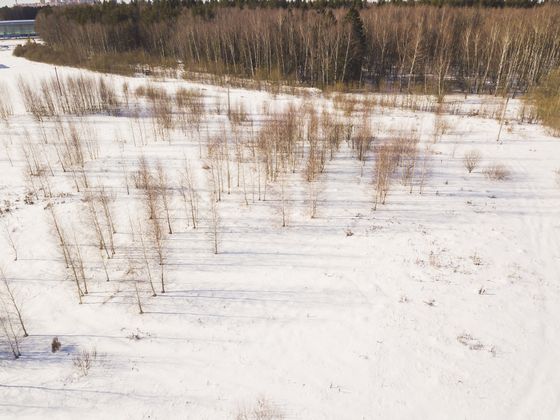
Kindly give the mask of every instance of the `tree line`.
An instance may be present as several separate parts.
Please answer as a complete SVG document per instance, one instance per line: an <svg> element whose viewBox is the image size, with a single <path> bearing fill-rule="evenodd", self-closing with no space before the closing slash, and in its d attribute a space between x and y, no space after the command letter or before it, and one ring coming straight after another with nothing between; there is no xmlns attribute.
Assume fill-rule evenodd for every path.
<svg viewBox="0 0 560 420"><path fill-rule="evenodd" d="M179 63L187 70L248 77L261 80L287 81L321 87L340 84L369 85L377 89L434 92L441 95L450 90L474 93L524 92L560 64L560 7L551 3L527 9L511 8L437 7L422 5L402 7L397 5L367 6L348 3L348 7L319 8L277 7L219 7L217 3L202 4L195 2L161 1L156 3L105 4L83 7L52 8L40 13L37 19L37 30L50 49L64 53L78 64L94 57L133 54Z"/></svg>
<svg viewBox="0 0 560 420"><path fill-rule="evenodd" d="M0 21L5 20L31 20L35 19L41 7L24 6L20 6L10 7L5 6L0 8Z"/></svg>

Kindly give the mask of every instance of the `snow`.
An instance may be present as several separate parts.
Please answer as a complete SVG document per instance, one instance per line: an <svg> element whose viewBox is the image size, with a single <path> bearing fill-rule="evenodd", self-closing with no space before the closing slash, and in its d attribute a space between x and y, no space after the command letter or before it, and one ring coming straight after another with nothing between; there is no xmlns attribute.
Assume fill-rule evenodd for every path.
<svg viewBox="0 0 560 420"><path fill-rule="evenodd" d="M175 131L170 142L150 141L142 147L133 145L130 118L99 115L82 118L99 138L100 157L86 162L89 175L112 189L115 199L117 254L109 262L111 281L106 283L93 245L86 256L90 292L79 306L75 288L65 269L42 199L29 206L22 202L27 186L21 147L26 129L37 138L38 126L19 99L18 78L35 81L54 74L54 67L13 57L11 50L0 50L0 83L8 86L14 109L9 126L0 124L0 202L10 201L13 209L2 218L18 246L17 262L5 237L0 235L0 263L22 306L30 336L21 339L22 357L14 361L7 347L0 348L0 419L143 418L235 419L238 412L263 398L287 419L550 419L560 417L560 305L560 186L556 185L555 171L560 168L560 142L539 125L520 123L513 119L522 102L511 99L499 143L497 119L468 115L468 110L496 106L501 99L475 96L450 98L463 112L442 115L449 128L434 144L435 113L396 108L374 109L372 123L378 141L401 129L415 129L421 136L421 151L429 145L429 171L423 193L394 183L386 203L373 212L373 160L370 155L363 168L345 144L333 160L327 162L316 218L309 218L305 182L299 172L288 180L291 217L287 228L280 227L278 185L271 185L268 200L245 203L242 190L236 188L220 202L221 230L220 254L214 255L208 233L205 159L199 159L198 142ZM192 230L178 194L172 201L174 233L168 237L167 293L152 297L142 289L143 314L139 316L131 283L126 281L127 259L138 240L128 220L140 206L136 189L127 196L122 175L123 161L131 170L141 155L151 162L161 158L174 181L188 158L201 192L201 228ZM265 101L273 111L309 100L317 110L331 108L331 99L312 90L307 98L232 88L232 103L243 102L258 126ZM53 186L61 195L54 200L58 214L87 243L84 205L71 180L53 160ZM150 80L172 93L178 86L201 89L209 107L219 98L224 109L228 89L181 80ZM87 375L80 375L72 361L78 351L95 347L99 356ZM492 181L483 175L484 166L502 162L512 174L506 181ZM469 175L461 162L465 152L474 148L483 153L482 165ZM212 115L208 131L212 135L229 129L225 116ZM104 75L119 88L125 78L132 88L147 84L145 79ZM57 68L58 74L91 74L83 69ZM61 352L51 354L50 345L55 335L62 342Z"/></svg>

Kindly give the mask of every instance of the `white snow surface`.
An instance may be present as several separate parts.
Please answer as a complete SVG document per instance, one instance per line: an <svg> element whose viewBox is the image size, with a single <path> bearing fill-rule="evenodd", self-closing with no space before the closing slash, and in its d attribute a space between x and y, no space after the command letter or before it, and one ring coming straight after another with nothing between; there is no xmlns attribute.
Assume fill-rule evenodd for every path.
<svg viewBox="0 0 560 420"><path fill-rule="evenodd" d="M133 145L130 118L95 115L82 118L94 129L100 145L100 158L86 162L89 176L110 187L115 196L117 254L108 262L112 279L106 283L94 245L86 256L90 292L79 306L75 288L65 268L43 199L29 205L22 202L27 187L21 145L27 131L37 138L37 124L25 110L18 89L18 78L35 81L54 74L54 67L13 57L11 49L0 51L0 83L8 86L15 111L8 126L0 123L0 202L10 201L11 211L1 217L19 248L16 262L5 236L0 234L0 263L22 307L30 337L21 338L22 356L14 361L7 347L0 348L0 419L235 419L239 412L262 398L286 419L541 419L560 419L560 189L554 172L560 168L560 139L550 136L542 126L508 120L497 143L499 121L460 113L443 116L450 129L433 145L434 113L377 107L371 120L378 141L403 128L418 130L422 149L431 144L429 171L422 194L394 182L386 203L373 212L374 164L371 155L362 167L346 144L326 165L316 219L308 216L303 175L296 173L288 183L291 214L288 226L282 229L278 208L278 186L271 185L268 200L245 203L241 189L236 188L220 202L221 232L220 253L214 256L206 222L206 160L199 158L198 142L174 130L170 142L150 141L144 146ZM175 181L186 157L191 164L202 195L201 228L193 231L178 195L172 201L174 233L168 237L167 293L152 298L146 289L141 290L145 314L138 314L134 292L126 278L128 246L135 241L128 218L138 206L137 189L126 195L121 167L126 163L131 170L142 154L150 163L160 158ZM86 217L81 196L53 158L56 209L66 223L81 235ZM258 127L264 101L274 111L303 98L232 88L231 101L244 103ZM151 80L171 93L178 87L201 89L210 108L217 98L225 105L227 89L179 80ZM98 358L86 377L78 373L72 360L81 349L97 349ZM512 174L505 182L485 178L483 168L495 162L503 163ZM482 165L469 175L461 162L465 152L474 148L482 153ZM223 115L210 115L208 133L229 133L228 122ZM499 99L459 95L453 99L466 109ZM308 99L318 111L332 103L329 97L311 90ZM132 88L146 84L146 79L104 75L120 89L125 78ZM61 352L51 353L50 342L55 335L62 343ZM92 72L58 67L59 75ZM508 109L518 110L522 102L513 98Z"/></svg>

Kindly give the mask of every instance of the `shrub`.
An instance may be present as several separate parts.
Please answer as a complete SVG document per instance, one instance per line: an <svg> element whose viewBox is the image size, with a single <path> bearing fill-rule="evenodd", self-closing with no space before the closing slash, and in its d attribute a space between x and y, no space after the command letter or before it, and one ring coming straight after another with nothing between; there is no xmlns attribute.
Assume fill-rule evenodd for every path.
<svg viewBox="0 0 560 420"><path fill-rule="evenodd" d="M542 122L544 124L551 128L553 135L560 136L560 69L557 69L548 74L540 84L534 88L530 94L531 101L535 107L537 116Z"/></svg>
<svg viewBox="0 0 560 420"><path fill-rule="evenodd" d="M56 65L79 65L81 61L78 56L73 56L67 52L58 51L49 46L40 44L30 41L23 45L21 44L14 49L13 55L19 57L23 57L33 61L44 62Z"/></svg>
<svg viewBox="0 0 560 420"><path fill-rule="evenodd" d="M463 158L463 162L466 169L467 169L468 173L472 173L472 172L478 165L480 161L481 157L481 153L477 150L471 150L467 152L466 152Z"/></svg>
<svg viewBox="0 0 560 420"><path fill-rule="evenodd" d="M493 164L485 169L484 173L488 179L495 181L502 181L507 179L510 177L510 173L508 169L502 164Z"/></svg>
<svg viewBox="0 0 560 420"><path fill-rule="evenodd" d="M133 51L117 53L100 53L89 55L72 53L73 50L63 50L50 46L30 41L23 45L18 45L14 50L13 55L26 58L33 61L43 62L58 65L73 66L87 68L91 70L106 73L112 73L130 76L137 72L148 74L156 68L172 69L177 68L177 60L161 58L152 56L141 51Z"/></svg>

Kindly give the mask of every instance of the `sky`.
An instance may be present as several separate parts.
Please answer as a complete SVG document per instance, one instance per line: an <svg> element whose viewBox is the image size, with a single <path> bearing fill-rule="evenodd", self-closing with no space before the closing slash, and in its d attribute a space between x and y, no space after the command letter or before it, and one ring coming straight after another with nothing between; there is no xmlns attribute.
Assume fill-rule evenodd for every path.
<svg viewBox="0 0 560 420"><path fill-rule="evenodd" d="M9 6L9 7L15 5L15 0L0 0L0 7ZM39 1L37 0L18 0L18 3L39 3Z"/></svg>

